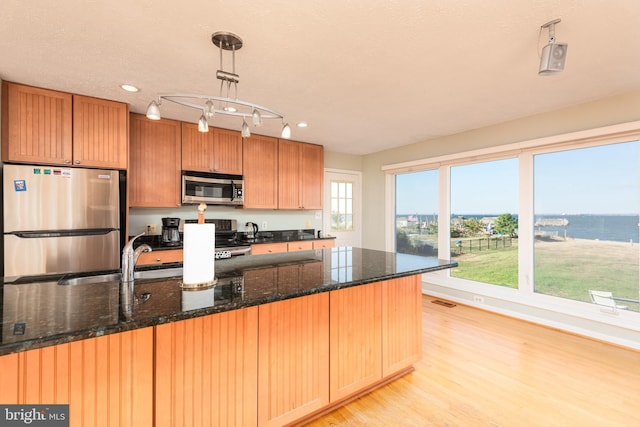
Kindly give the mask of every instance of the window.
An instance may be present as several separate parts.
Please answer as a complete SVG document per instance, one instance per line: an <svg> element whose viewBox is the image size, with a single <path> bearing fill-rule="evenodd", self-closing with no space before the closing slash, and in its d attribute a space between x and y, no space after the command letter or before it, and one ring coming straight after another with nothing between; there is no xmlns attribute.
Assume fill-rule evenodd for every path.
<svg viewBox="0 0 640 427"><path fill-rule="evenodd" d="M618 305L638 311L639 281L639 230L638 141L628 142L540 154L534 156L534 264L535 292L562 298L591 302L589 290L610 292Z"/></svg>
<svg viewBox="0 0 640 427"><path fill-rule="evenodd" d="M512 158L451 167L450 179L451 220L450 225L452 258L458 262L459 266L451 271L452 276L491 284L518 288L518 250L517 227L518 187L518 159Z"/></svg>
<svg viewBox="0 0 640 427"><path fill-rule="evenodd" d="M353 183L346 181L336 181L332 180L330 184L331 186L331 231L352 231L354 228L353 218L354 210L354 206Z"/></svg>
<svg viewBox="0 0 640 427"><path fill-rule="evenodd" d="M395 181L396 202L395 211L395 225L396 251L400 253L415 254L427 256L437 256L438 228L438 172L434 170L396 175Z"/></svg>

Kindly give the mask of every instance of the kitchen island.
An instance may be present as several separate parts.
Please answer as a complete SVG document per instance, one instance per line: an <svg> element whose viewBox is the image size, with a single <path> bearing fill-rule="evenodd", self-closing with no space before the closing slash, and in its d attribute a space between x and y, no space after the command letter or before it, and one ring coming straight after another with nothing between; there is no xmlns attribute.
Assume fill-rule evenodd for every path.
<svg viewBox="0 0 640 427"><path fill-rule="evenodd" d="M0 370L3 374L0 403L70 403L71 425L98 425L97 420L109 419L107 425L288 425L340 405L346 401L410 371L421 354L421 274L456 266L450 261L349 247L240 257L215 262L217 285L211 289L187 290L181 288L179 270L164 270L170 277L136 280L134 295L121 295L119 281L95 282L81 275L3 283L3 313Z"/></svg>

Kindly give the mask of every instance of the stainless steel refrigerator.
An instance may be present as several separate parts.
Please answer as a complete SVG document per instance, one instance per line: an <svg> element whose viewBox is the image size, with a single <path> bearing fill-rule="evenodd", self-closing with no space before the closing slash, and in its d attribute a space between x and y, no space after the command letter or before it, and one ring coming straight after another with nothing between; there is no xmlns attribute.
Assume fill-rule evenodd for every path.
<svg viewBox="0 0 640 427"><path fill-rule="evenodd" d="M119 172L112 170L70 168L34 165L5 165L3 167L3 190L4 276L8 277L118 269L120 262L120 197Z"/></svg>

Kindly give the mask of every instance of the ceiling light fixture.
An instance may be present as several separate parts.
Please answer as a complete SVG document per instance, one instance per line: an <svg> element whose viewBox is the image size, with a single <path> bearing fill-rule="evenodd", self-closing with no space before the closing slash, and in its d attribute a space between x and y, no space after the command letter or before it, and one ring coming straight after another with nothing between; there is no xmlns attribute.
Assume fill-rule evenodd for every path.
<svg viewBox="0 0 640 427"><path fill-rule="evenodd" d="M561 19L555 19L541 26L540 31L541 33L543 28L548 28L549 32L549 44L543 48L540 60L539 75L551 75L563 71L567 52L568 44L555 42L555 24L561 22Z"/></svg>
<svg viewBox="0 0 640 427"><path fill-rule="evenodd" d="M120 87L124 90L128 92L134 92L134 93L139 91L139 87L138 89L136 86L128 84L121 84Z"/></svg>
<svg viewBox="0 0 640 427"><path fill-rule="evenodd" d="M282 121L281 137L289 139L291 135L291 131L282 114L260 105L238 99L237 92L237 86L240 78L235 69L235 52L243 46L242 39L234 34L226 32L216 32L211 36L212 43L220 49L220 68L216 73L216 78L221 81L219 95L179 94L159 94L157 100L152 100L147 109L147 118L159 121L161 117L159 108L163 101L168 101L201 111L202 115L198 121L198 130L202 132L208 132L208 120L219 114L242 118L241 132L243 137L249 137L251 133L247 120L249 119L254 126L261 126L264 120L275 119ZM223 50L231 51L232 59L232 72L223 70ZM230 96L233 88L233 97Z"/></svg>

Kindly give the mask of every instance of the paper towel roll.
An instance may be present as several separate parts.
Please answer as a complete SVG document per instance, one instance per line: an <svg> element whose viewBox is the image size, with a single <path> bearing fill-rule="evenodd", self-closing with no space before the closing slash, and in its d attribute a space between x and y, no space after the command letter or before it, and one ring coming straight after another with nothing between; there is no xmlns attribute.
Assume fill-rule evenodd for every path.
<svg viewBox="0 0 640 427"><path fill-rule="evenodd" d="M212 286L214 282L215 271L214 267L215 251L215 224L184 224L183 243L183 286L188 287L201 287Z"/></svg>
<svg viewBox="0 0 640 427"><path fill-rule="evenodd" d="M211 289L195 290L183 290L181 303L182 311L196 310L197 309L211 307L214 305L214 296L215 288L209 288Z"/></svg>

